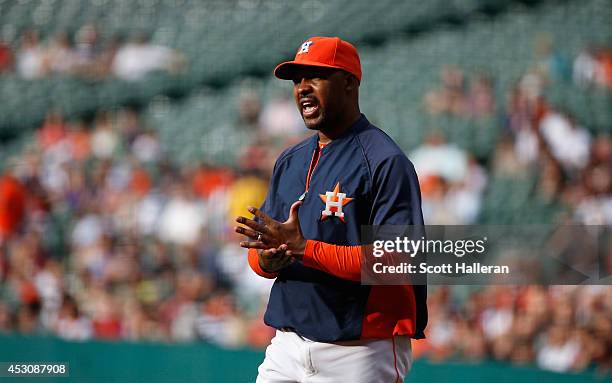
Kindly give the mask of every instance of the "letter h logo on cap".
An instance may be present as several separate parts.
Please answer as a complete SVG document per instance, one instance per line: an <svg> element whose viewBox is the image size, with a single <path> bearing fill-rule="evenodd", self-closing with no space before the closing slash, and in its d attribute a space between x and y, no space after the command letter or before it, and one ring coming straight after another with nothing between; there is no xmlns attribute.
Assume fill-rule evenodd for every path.
<svg viewBox="0 0 612 383"><path fill-rule="evenodd" d="M302 44L297 54L299 55L305 53L309 52L309 48L313 43L312 41L308 40Z"/></svg>

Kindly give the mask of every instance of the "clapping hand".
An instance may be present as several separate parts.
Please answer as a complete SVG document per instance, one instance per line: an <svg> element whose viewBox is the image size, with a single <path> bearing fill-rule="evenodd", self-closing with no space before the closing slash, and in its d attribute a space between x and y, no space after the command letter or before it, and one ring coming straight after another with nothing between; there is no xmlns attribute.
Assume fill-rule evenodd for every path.
<svg viewBox="0 0 612 383"><path fill-rule="evenodd" d="M280 222L273 219L255 207L249 207L248 209L259 221L241 216L235 218L237 222L246 226L238 226L234 229L237 233L245 235L253 241L241 241L239 246L250 249L255 249L258 251L260 267L268 272L276 272L289 265L297 259L301 259L305 249L306 240L303 236L300 225L298 215L299 208L302 202L298 201L291 206L288 219L284 222Z"/></svg>

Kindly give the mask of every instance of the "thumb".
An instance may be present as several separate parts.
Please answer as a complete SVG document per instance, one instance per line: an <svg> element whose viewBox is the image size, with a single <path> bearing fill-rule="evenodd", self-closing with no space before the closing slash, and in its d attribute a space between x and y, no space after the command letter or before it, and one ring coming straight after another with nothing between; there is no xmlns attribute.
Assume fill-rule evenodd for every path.
<svg viewBox="0 0 612 383"><path fill-rule="evenodd" d="M289 216L286 222L288 223L292 223L293 222L298 221L298 217L299 207L301 206L302 202L303 201L295 201L290 208Z"/></svg>

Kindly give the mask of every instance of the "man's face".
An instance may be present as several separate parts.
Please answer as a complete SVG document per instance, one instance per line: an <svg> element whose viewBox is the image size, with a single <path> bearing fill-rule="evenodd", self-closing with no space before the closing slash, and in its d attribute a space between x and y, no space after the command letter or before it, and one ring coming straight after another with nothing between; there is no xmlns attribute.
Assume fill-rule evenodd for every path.
<svg viewBox="0 0 612 383"><path fill-rule="evenodd" d="M294 87L293 91L295 100L299 111L308 129L319 130L325 129L332 126L341 119L347 95L346 86L346 82L347 74L343 71L331 68L325 68L304 66L296 68L293 78Z"/></svg>

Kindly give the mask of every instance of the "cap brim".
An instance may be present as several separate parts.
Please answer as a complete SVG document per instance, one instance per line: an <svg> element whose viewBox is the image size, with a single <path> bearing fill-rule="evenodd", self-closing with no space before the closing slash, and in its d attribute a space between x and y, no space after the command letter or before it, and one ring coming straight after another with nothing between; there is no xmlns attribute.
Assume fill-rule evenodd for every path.
<svg viewBox="0 0 612 383"><path fill-rule="evenodd" d="M276 77L280 79L287 80L292 80L294 72L297 68L302 67L317 67L330 68L344 70L343 68L337 66L322 64L318 62L304 61L288 61L277 65L273 72Z"/></svg>

